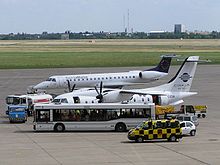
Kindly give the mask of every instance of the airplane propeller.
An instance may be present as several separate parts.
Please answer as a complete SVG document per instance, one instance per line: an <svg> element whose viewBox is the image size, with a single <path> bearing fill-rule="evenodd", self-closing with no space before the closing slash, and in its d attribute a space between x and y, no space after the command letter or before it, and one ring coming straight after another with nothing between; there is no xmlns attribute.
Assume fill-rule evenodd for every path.
<svg viewBox="0 0 220 165"><path fill-rule="evenodd" d="M100 86L100 90L99 92L97 88L95 85L95 89L98 95L95 97L100 100L97 102L102 103L103 101L103 96L102 92L103 84L101 80Z"/></svg>
<svg viewBox="0 0 220 165"><path fill-rule="evenodd" d="M71 89L71 86L70 82L71 81L67 80L68 88L69 92L72 92L74 89L76 85L75 83Z"/></svg>

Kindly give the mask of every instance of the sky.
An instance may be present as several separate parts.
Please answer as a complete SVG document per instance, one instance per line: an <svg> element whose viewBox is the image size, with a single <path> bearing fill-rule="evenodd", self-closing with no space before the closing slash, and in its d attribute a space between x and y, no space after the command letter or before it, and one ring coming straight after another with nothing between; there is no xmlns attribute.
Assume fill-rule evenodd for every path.
<svg viewBox="0 0 220 165"><path fill-rule="evenodd" d="M69 30L72 32L83 32L87 31L94 32L104 31L109 32L119 32L124 31L124 21L127 27L127 14L129 9L129 27L133 29L134 32L142 32L157 31L161 30L170 32L174 30L174 24L183 24L188 31L200 30L201 31L220 31L220 23L219 19L220 13L220 0L0 0L0 34L16 33L21 32L29 33L56 32L62 32Z"/></svg>

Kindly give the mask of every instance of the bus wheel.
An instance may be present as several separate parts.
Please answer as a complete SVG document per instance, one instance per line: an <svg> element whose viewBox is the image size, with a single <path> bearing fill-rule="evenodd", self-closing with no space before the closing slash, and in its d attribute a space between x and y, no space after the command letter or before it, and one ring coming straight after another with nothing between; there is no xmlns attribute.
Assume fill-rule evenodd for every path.
<svg viewBox="0 0 220 165"><path fill-rule="evenodd" d="M125 132L126 131L126 127L124 123L118 123L117 125L116 123L115 130L115 131L120 132Z"/></svg>
<svg viewBox="0 0 220 165"><path fill-rule="evenodd" d="M200 118L201 116L201 114L198 114L197 117Z"/></svg>
<svg viewBox="0 0 220 165"><path fill-rule="evenodd" d="M143 141L143 137L139 136L140 137L137 137L135 141L139 143L142 143Z"/></svg>
<svg viewBox="0 0 220 165"><path fill-rule="evenodd" d="M204 114L202 114L202 117L205 118L207 116Z"/></svg>
<svg viewBox="0 0 220 165"><path fill-rule="evenodd" d="M177 141L177 139L175 135L171 135L169 139L169 141L173 142Z"/></svg>
<svg viewBox="0 0 220 165"><path fill-rule="evenodd" d="M59 132L63 132L65 129L64 125L60 123L58 125L57 123L54 127L54 131Z"/></svg>

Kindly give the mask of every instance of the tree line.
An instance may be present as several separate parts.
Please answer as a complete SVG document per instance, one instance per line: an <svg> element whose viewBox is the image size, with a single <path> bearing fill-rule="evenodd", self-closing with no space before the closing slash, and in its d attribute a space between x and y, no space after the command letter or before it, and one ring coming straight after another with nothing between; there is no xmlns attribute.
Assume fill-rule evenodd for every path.
<svg viewBox="0 0 220 165"><path fill-rule="evenodd" d="M83 32L75 33L68 31L64 32L66 33L50 33L44 32L41 34L32 34L22 33L12 34L14 33L6 34L0 34L0 40L46 40L73 39L182 39L220 39L220 32L214 31L205 34L199 33L178 33L176 34L172 32L156 33L136 32L132 33L118 32L111 33L107 32L87 32L89 31Z"/></svg>

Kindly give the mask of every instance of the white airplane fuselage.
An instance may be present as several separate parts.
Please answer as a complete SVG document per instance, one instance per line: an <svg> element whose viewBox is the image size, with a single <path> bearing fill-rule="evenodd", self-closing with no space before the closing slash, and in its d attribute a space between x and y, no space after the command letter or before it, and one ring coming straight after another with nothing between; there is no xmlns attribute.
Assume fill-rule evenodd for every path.
<svg viewBox="0 0 220 165"><path fill-rule="evenodd" d="M129 85L133 85L147 83L157 80L167 75L168 73L161 72L155 71L132 71L128 72L110 73L94 74L90 74L72 75L68 75L52 76L47 80L40 83L33 87L36 89L43 89L64 88L68 88L68 80L71 86L75 85L77 88L86 87L95 87L93 86L99 87L100 83L101 82L102 82L104 87L120 87Z"/></svg>

